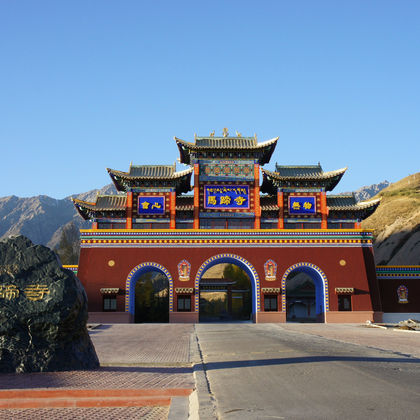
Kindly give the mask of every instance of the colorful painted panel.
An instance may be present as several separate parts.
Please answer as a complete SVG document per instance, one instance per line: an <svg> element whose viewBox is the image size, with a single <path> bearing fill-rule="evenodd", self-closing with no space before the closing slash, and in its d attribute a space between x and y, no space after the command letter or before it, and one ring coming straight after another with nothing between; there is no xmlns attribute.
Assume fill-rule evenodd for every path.
<svg viewBox="0 0 420 420"><path fill-rule="evenodd" d="M266 262L264 265L265 277L267 281L274 281L276 280L277 264L272 260L270 259L266 261Z"/></svg>
<svg viewBox="0 0 420 420"><path fill-rule="evenodd" d="M254 161L245 160L214 160L212 161L205 161L200 164L200 179L203 180L218 177L247 178L253 179L254 175Z"/></svg>
<svg viewBox="0 0 420 420"><path fill-rule="evenodd" d="M289 210L289 214L316 214L316 196L289 196L289 201L288 206Z"/></svg>
<svg viewBox="0 0 420 420"><path fill-rule="evenodd" d="M156 214L163 215L165 212L165 196L138 196L138 214Z"/></svg>
<svg viewBox="0 0 420 420"><path fill-rule="evenodd" d="M190 277L191 264L186 260L184 259L178 264L178 268L179 280L182 281L189 281Z"/></svg>
<svg viewBox="0 0 420 420"><path fill-rule="evenodd" d="M249 209L249 186L245 185L206 185L204 188L204 207L207 209Z"/></svg>
<svg viewBox="0 0 420 420"><path fill-rule="evenodd" d="M405 285L401 285L397 288L398 302L398 303L403 304L404 304L408 303L408 289Z"/></svg>

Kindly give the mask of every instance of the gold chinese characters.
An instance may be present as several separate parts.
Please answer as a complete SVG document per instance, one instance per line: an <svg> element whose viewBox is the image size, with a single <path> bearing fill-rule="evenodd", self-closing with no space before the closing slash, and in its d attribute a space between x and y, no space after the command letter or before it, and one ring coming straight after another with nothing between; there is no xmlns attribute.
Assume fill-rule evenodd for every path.
<svg viewBox="0 0 420 420"><path fill-rule="evenodd" d="M9 300L19 297L19 289L14 285L0 285L0 298L1 298Z"/></svg>
<svg viewBox="0 0 420 420"><path fill-rule="evenodd" d="M39 284L32 284L25 287L23 291L24 296L29 300L34 301L42 300L46 294L50 294L50 290L49 290L48 286ZM21 291L14 285L0 285L0 298L10 300L17 298L21 295Z"/></svg>
<svg viewBox="0 0 420 420"><path fill-rule="evenodd" d="M309 202L304 202L303 204L303 208L306 210L310 210L312 208L313 204ZM300 203L296 201L294 203L293 201L292 208L295 210L300 210L301 208L301 203Z"/></svg>

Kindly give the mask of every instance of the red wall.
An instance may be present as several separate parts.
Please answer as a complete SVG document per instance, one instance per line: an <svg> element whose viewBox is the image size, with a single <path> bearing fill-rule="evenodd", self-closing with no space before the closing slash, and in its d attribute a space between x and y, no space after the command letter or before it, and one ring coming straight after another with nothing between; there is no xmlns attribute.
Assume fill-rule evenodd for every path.
<svg viewBox="0 0 420 420"><path fill-rule="evenodd" d="M386 312L396 313L394 312L416 313L420 312L420 283L419 279L413 278L409 279L379 279L378 281L382 299L383 311ZM401 285L408 287L408 303L403 304L398 302L397 288Z"/></svg>
<svg viewBox="0 0 420 420"><path fill-rule="evenodd" d="M376 282L375 268L371 248L349 247L276 248L272 247L210 248L204 246L199 248L82 248L79 261L78 276L82 282L87 292L89 300L89 311L102 311L102 296L99 289L105 287L118 287L125 291L127 277L131 270L139 264L146 262L153 262L163 265L170 273L174 281L174 287L194 287L195 276L200 266L210 257L223 253L235 254L246 259L258 272L262 287L281 287L281 279L286 269L297 263L304 262L315 264L324 272L328 280L329 290L329 311L338 311L338 303L335 287L353 287L355 291L352 301L354 311L381 311L379 291ZM179 282L177 265L183 258L191 263L190 281L186 282ZM275 282L265 280L264 263L269 259L273 259L277 264L277 278ZM124 311L124 296L118 296L118 311ZM115 261L115 265L111 267L107 262L111 260ZM346 261L345 265L340 264L341 259Z"/></svg>

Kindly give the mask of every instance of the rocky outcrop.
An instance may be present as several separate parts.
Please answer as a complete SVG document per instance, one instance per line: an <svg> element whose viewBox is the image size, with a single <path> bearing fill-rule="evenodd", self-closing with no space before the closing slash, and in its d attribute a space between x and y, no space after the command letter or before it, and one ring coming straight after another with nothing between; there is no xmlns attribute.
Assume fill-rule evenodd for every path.
<svg viewBox="0 0 420 420"><path fill-rule="evenodd" d="M55 255L51 250L43 246L35 245L22 235L0 242L0 372L33 372L96 369L99 365L98 358L87 331L87 296L78 278L70 271L62 268Z"/></svg>

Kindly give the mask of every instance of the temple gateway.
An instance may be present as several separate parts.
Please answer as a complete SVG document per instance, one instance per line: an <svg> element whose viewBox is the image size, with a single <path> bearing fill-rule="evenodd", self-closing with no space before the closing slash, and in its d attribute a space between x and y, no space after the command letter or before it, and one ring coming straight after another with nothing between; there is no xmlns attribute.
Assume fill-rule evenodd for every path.
<svg viewBox="0 0 420 420"><path fill-rule="evenodd" d="M285 166L276 164L274 172L262 168L270 161L279 137L261 143L255 137L230 136L225 128L222 136L194 137L193 143L175 138L182 164L188 169L178 171L175 165L130 165L128 171L107 169L118 193L114 195L98 195L95 203L74 199L74 204L82 217L92 222L91 229L81 230L81 246L78 275L88 293L90 320L101 322L134 322L136 307L136 285L146 273L159 273L167 279L169 322L199 322L200 294L215 290L230 290L231 295L249 293L250 317L254 322L283 322L304 312L318 322L358 322L382 320L381 304L372 249L372 232L361 228L361 221L373 213L379 204L379 199L357 203L353 195L328 195L336 187L347 168L325 172L320 165ZM249 287L234 291L230 279L206 279L206 272L214 266L227 263L240 267L249 278ZM304 280L296 282L300 274Z"/></svg>

